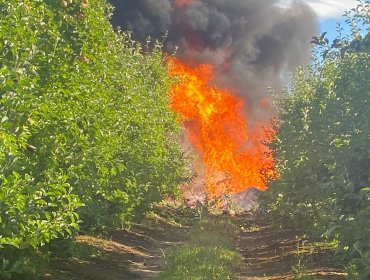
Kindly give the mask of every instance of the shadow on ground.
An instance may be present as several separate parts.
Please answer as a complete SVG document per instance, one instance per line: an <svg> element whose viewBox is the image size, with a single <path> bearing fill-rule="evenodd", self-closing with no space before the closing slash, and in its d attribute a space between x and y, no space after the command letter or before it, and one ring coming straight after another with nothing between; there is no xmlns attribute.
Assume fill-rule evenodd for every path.
<svg viewBox="0 0 370 280"><path fill-rule="evenodd" d="M196 213L188 208L184 211L167 206L159 206L156 210L156 214L142 223L134 225L128 230L117 230L108 238L84 235L78 237L76 241L78 245L88 251L88 257L56 258L52 261L50 270L42 276L41 280L143 280L154 279L157 274L162 271L165 264L165 257L170 255L172 251L187 240L189 228L197 218ZM345 279L344 268L334 262L333 248L323 243L306 240L302 232L274 229L267 224L253 220L249 213L237 216L231 219L239 228L236 243L237 249L243 257L244 263L240 269L238 280L253 280L326 279L338 280Z"/></svg>
<svg viewBox="0 0 370 280"><path fill-rule="evenodd" d="M155 213L161 213L153 218L147 219L142 225L135 224L128 230L117 230L108 238L104 238L85 235L79 236L76 241L78 246L84 246L86 250L90 252L89 256L81 258L76 257L70 258L57 258L53 259L49 271L42 276L41 280L124 280L152 279L163 269L165 256L171 253L171 251L186 239L189 223L194 214L184 213L169 207L163 206L157 208ZM172 218L182 219L180 223Z"/></svg>
<svg viewBox="0 0 370 280"><path fill-rule="evenodd" d="M344 268L334 262L333 248L324 243L314 242L305 238L302 232L297 231L272 229L272 227L266 224L253 222L249 219L252 217L247 215L235 218L235 222L239 225L240 231L237 241L237 247L243 257L245 266L243 267L239 276L239 280L258 280L267 279L271 280L306 279L345 279Z"/></svg>

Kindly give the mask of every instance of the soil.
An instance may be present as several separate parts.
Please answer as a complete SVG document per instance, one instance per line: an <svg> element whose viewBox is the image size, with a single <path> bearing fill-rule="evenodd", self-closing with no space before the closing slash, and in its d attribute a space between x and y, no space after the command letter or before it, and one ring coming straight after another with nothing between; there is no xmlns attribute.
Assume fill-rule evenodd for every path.
<svg viewBox="0 0 370 280"><path fill-rule="evenodd" d="M67 258L54 258L51 267L48 272L43 275L42 280L137 280L153 279L164 268L166 258L177 247L186 241L189 228L196 217L196 213L191 211L181 212L170 207L161 206L156 212L161 214L142 223L134 225L128 230L119 230L115 232L108 238L104 238L85 235L79 236L76 242L81 246L85 246L88 250L88 256ZM306 240L301 232L274 229L265 223L257 223L250 214L231 217L240 228L236 242L237 248L243 257L244 263L238 275L238 280L287 279L297 279L297 274L313 277L300 279L345 279L342 267L334 264L333 249L324 244Z"/></svg>
<svg viewBox="0 0 370 280"><path fill-rule="evenodd" d="M237 239L237 248L243 257L244 265L239 275L239 280L256 280L269 279L273 280L304 279L345 279L344 267L339 265L334 254L333 248L324 243L308 240L303 233L298 231L274 229L266 223L256 222L252 220L250 215L239 217L236 220L240 227L240 232Z"/></svg>
<svg viewBox="0 0 370 280"><path fill-rule="evenodd" d="M146 220L143 224L133 224L129 230L118 230L114 232L107 238L84 235L79 236L76 241L78 247L87 249L86 256L81 257L63 258L54 258L48 271L42 276L41 280L142 280L153 279L162 269L165 263L165 259L171 252L175 248L185 241L190 221L184 218L193 216L188 214L184 215L178 212L174 213L175 209L168 207L160 207L161 216L157 216ZM174 218L181 219L181 224L177 222Z"/></svg>

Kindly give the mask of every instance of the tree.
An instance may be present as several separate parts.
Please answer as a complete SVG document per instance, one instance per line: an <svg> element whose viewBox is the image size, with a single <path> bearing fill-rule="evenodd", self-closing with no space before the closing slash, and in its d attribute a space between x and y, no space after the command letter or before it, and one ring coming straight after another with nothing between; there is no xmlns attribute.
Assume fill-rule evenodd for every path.
<svg viewBox="0 0 370 280"><path fill-rule="evenodd" d="M280 120L276 123L276 136L271 146L275 157L279 178L269 183L270 187L265 196L265 206L272 220L278 225L304 229L317 236L326 236L340 241L337 250L350 258L359 279L368 279L370 272L370 183L369 179L370 161L370 123L369 119L370 111L369 101L370 97L370 54L367 48L369 33L359 32L360 22L366 27L369 22L369 1L361 2L348 16L347 23L357 22L350 38L337 38L331 45L325 36L314 37L314 43L319 46L318 52L323 56L314 61L307 71L301 67L293 76L290 88L283 97L276 102Z"/></svg>
<svg viewBox="0 0 370 280"><path fill-rule="evenodd" d="M75 235L79 229L104 231L124 225L143 214L153 202L160 201L164 196L176 194L178 184L187 179L186 164L176 137L180 129L176 116L168 107L167 90L172 81L164 64L160 44L155 45L151 54L145 53L137 43L133 42L127 33L114 32L108 20L112 11L104 0L67 0L63 1L45 0L0 0L0 166L1 170L0 181L0 257L2 261L0 273L3 277L8 277L25 269L32 269L34 265L26 265L32 258L31 253L54 239Z"/></svg>

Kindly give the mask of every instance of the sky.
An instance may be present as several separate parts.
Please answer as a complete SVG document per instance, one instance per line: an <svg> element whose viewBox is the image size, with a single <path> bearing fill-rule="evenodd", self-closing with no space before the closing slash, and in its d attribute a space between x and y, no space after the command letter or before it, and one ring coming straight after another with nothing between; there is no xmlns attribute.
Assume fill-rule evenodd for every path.
<svg viewBox="0 0 370 280"><path fill-rule="evenodd" d="M356 0L304 0L317 12L319 19L319 26L320 32L328 32L327 37L332 40L337 36L336 27L337 27L337 23L341 23L341 27L344 28L342 32L344 33L349 32L349 28L344 22L345 19L343 17L344 12L349 10L357 5Z"/></svg>
<svg viewBox="0 0 370 280"><path fill-rule="evenodd" d="M301 0L309 5L315 11L318 16L319 22L319 27L320 33L324 32L328 32L327 37L332 40L337 36L336 30L337 22L342 23L341 26L344 27L344 19L342 16L344 12L349 10L357 5L357 0ZM291 2L291 0L280 0L283 5L287 3ZM342 32L349 32L348 28Z"/></svg>
<svg viewBox="0 0 370 280"><path fill-rule="evenodd" d="M356 6L356 0L301 0L301 1L306 3L313 8L316 13L320 19L335 19L341 17L342 14L343 16L344 11L348 10ZM281 4L283 5L292 2L292 0L280 0Z"/></svg>
<svg viewBox="0 0 370 280"><path fill-rule="evenodd" d="M344 11L348 10L356 6L356 0L303 0L303 2L305 2L315 10L320 19L325 20L331 19L335 19L339 18L343 15Z"/></svg>

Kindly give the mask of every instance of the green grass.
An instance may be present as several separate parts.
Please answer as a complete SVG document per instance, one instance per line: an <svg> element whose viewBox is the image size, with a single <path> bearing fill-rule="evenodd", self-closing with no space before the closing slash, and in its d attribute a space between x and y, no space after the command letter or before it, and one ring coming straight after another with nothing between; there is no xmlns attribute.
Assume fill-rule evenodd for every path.
<svg viewBox="0 0 370 280"><path fill-rule="evenodd" d="M233 236L236 231L236 227L229 220L225 219L208 218L200 221L195 225L191 229L188 243L175 250L172 255L168 257L164 271L158 276L157 280L166 280L164 279L179 280L194 279L201 280L218 279L222 280L229 279L235 279L235 274L241 264L241 257L234 247L233 242Z"/></svg>

